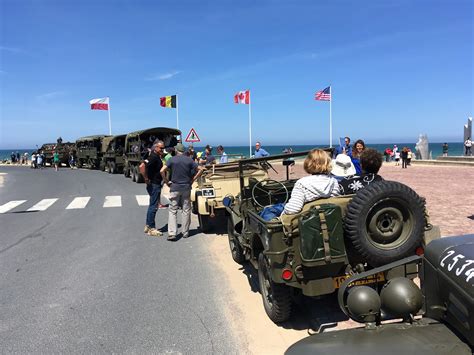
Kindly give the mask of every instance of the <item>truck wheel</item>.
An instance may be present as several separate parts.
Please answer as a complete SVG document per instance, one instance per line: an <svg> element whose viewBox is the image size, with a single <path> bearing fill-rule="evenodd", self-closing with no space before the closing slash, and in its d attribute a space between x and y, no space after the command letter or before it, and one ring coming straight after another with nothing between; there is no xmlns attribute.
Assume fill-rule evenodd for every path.
<svg viewBox="0 0 474 355"><path fill-rule="evenodd" d="M105 163L105 172L110 173L110 165L108 161Z"/></svg>
<svg viewBox="0 0 474 355"><path fill-rule="evenodd" d="M234 227L233 222L231 217L227 217L227 229L230 251L231 249L231 254L234 261L239 264L243 264L246 260L243 251L242 247L237 239L236 233Z"/></svg>
<svg viewBox="0 0 474 355"><path fill-rule="evenodd" d="M382 181L370 185L357 192L357 193L348 205L344 223L346 234L353 244L355 249L371 266L380 266L414 254L417 247L421 245L423 236L425 223L424 214L425 206L424 201L417 193L407 186L398 182L390 181Z"/></svg>
<svg viewBox="0 0 474 355"><path fill-rule="evenodd" d="M202 232L205 233L209 232L210 230L210 223L209 218L211 218L207 215L204 215L198 214L199 226Z"/></svg>
<svg viewBox="0 0 474 355"><path fill-rule="evenodd" d="M127 178L131 177L130 176L130 170L126 167L124 165L123 172L124 176Z"/></svg>
<svg viewBox="0 0 474 355"><path fill-rule="evenodd" d="M287 285L275 283L271 278L267 258L260 252L258 259L258 275L261 293L265 310L271 320L276 323L284 322L290 318L292 308L291 289Z"/></svg>
<svg viewBox="0 0 474 355"><path fill-rule="evenodd" d="M109 173L114 174L116 173L116 167L115 162L111 161L109 167Z"/></svg>
<svg viewBox="0 0 474 355"><path fill-rule="evenodd" d="M139 183L144 183L144 178L142 174L140 173L138 165L135 170L136 172L136 182Z"/></svg>
<svg viewBox="0 0 474 355"><path fill-rule="evenodd" d="M136 173L135 166L131 166L130 171L131 178L132 182L136 182Z"/></svg>

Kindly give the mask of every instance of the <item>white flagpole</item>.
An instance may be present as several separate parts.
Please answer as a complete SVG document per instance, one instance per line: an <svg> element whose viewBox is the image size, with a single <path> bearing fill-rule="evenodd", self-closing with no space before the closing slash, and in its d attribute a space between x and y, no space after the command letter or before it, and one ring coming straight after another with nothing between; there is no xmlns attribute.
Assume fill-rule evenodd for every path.
<svg viewBox="0 0 474 355"><path fill-rule="evenodd" d="M108 112L109 128L109 135L112 135L111 124L111 113L110 115L111 108L110 101L110 97L106 97L108 98Z"/></svg>
<svg viewBox="0 0 474 355"><path fill-rule="evenodd" d="M251 120L251 106L250 89L249 92L249 159L252 155L252 132L251 127L252 129Z"/></svg>
<svg viewBox="0 0 474 355"><path fill-rule="evenodd" d="M178 100L178 96L176 93L176 110L177 118L176 116L177 124L177 129L179 129L179 122L178 107L179 109Z"/></svg>
<svg viewBox="0 0 474 355"><path fill-rule="evenodd" d="M331 136L329 138L330 148L332 148L332 99L333 97L332 92L332 88L333 87L329 86L330 100L330 120L329 125L330 131L329 135Z"/></svg>

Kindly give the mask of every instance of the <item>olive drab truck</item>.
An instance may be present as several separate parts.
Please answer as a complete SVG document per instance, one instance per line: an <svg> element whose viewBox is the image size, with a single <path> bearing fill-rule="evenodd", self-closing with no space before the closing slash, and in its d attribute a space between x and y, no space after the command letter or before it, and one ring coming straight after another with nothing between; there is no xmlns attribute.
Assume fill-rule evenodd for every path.
<svg viewBox="0 0 474 355"><path fill-rule="evenodd" d="M64 164L65 166L69 166L69 155L71 151L74 151L75 147L75 143L65 142L59 143L47 143L42 145L38 150L38 152L43 152L45 159L45 164L53 166L53 160L54 152L57 151L59 155L60 165Z"/></svg>
<svg viewBox="0 0 474 355"><path fill-rule="evenodd" d="M291 215L280 215L283 206L288 200L297 179L287 179L283 171L270 172L269 178L260 181L240 175L240 190L238 194L226 197L224 201L228 214L228 235L232 258L239 264L250 262L257 270L264 308L270 319L278 324L290 318L293 305L293 296L297 294L313 297L334 293L350 275L360 273L423 251L424 245L431 239L439 238L439 229L430 225L425 208L425 201L406 185L392 181L383 181L370 184L356 194L320 199L305 204L301 212ZM271 167L284 165L287 158L303 158L308 152L242 160L238 162L241 173L245 164L264 163ZM382 286L388 279L404 274L405 266L384 272L377 273L371 279L360 281ZM327 149L329 155L333 149Z"/></svg>
<svg viewBox="0 0 474 355"><path fill-rule="evenodd" d="M153 143L157 140L161 140L164 142L165 148L176 146L181 135L181 131L177 129L164 127L158 127L132 132L127 134L125 139L124 154L124 165L123 172L125 177L131 177L132 181L139 183L145 182L139 171L139 165L147 157L151 150Z"/></svg>
<svg viewBox="0 0 474 355"><path fill-rule="evenodd" d="M126 134L104 137L102 143L102 151L103 153L101 166L105 172L112 174L121 173L123 172L124 164L124 150Z"/></svg>
<svg viewBox="0 0 474 355"><path fill-rule="evenodd" d="M76 142L76 150L77 168L86 167L93 169L97 169L101 168L103 171L102 158L103 154L102 145L103 139L111 136L105 135L96 135L79 138Z"/></svg>

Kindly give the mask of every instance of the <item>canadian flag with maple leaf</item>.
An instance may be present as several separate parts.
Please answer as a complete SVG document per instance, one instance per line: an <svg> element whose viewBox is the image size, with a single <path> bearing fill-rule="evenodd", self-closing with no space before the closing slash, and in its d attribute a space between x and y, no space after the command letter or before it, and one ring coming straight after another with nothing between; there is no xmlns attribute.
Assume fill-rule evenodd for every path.
<svg viewBox="0 0 474 355"><path fill-rule="evenodd" d="M234 102L238 104L250 104L250 90L245 90L247 91L239 91L234 97Z"/></svg>

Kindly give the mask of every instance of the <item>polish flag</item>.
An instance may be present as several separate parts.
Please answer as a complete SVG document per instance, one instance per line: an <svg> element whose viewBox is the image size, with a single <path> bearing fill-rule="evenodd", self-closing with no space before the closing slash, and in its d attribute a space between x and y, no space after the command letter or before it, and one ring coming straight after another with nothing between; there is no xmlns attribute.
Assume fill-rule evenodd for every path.
<svg viewBox="0 0 474 355"><path fill-rule="evenodd" d="M109 97L105 97L107 98L101 98L93 99L89 101L92 110L108 110L109 108Z"/></svg>
<svg viewBox="0 0 474 355"><path fill-rule="evenodd" d="M250 104L250 91L248 90L244 91L239 91L234 97L234 102L238 104Z"/></svg>

